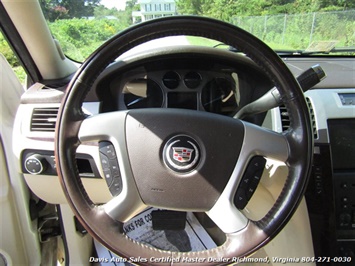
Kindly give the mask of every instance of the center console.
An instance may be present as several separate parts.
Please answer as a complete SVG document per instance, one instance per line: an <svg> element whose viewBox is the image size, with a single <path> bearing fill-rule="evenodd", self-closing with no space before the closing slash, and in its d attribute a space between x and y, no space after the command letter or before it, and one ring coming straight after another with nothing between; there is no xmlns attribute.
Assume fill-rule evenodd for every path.
<svg viewBox="0 0 355 266"><path fill-rule="evenodd" d="M333 187L335 199L335 210L336 232L337 250L339 256L350 256L355 257L355 118L351 119L328 119L328 129L330 141L332 164Z"/></svg>
<svg viewBox="0 0 355 266"><path fill-rule="evenodd" d="M331 258L352 258L346 265L355 265L355 111L354 90L342 90L321 90L321 92L316 90L307 92L306 95L312 100L318 135L315 139L313 167L306 194L307 205L309 213L315 256L317 257L326 257L331 259L330 264L338 264Z"/></svg>

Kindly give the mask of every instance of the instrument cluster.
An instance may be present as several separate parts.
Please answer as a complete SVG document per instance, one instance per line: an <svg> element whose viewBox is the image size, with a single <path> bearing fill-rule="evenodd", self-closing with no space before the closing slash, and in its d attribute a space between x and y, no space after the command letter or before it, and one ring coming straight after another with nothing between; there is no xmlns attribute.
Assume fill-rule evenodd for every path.
<svg viewBox="0 0 355 266"><path fill-rule="evenodd" d="M151 71L127 80L121 81L120 97L126 109L147 108L180 108L204 111L227 115L231 115L238 107L240 103L240 98L238 74L230 71L216 72L208 70L178 70L158 71Z"/></svg>

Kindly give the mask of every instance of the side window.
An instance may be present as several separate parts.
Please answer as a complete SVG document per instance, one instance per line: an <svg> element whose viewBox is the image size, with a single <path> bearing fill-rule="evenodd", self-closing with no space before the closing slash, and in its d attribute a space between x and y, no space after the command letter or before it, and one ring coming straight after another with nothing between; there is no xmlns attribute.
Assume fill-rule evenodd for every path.
<svg viewBox="0 0 355 266"><path fill-rule="evenodd" d="M20 63L18 59L12 50L7 41L4 37L1 31L0 32L0 52L7 60L11 66L14 71L16 75L19 79L22 85L25 85L26 79L26 73Z"/></svg>

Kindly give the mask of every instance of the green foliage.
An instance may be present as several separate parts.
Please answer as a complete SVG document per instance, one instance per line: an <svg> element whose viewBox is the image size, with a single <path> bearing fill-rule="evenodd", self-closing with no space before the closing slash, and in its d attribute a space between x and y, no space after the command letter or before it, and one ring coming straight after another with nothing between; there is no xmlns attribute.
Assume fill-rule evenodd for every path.
<svg viewBox="0 0 355 266"><path fill-rule="evenodd" d="M177 9L179 13L180 14L197 15L201 15L203 12L203 7L204 5L206 10L207 9L206 6L208 3L208 1L202 0L191 0L187 1L183 0L179 0L177 1L176 2Z"/></svg>
<svg viewBox="0 0 355 266"><path fill-rule="evenodd" d="M132 11L136 11L140 9L139 5L136 3L139 1L135 0L127 0L126 3L125 11L122 12L121 15L122 22L126 24L127 26L132 24L133 22L132 15Z"/></svg>
<svg viewBox="0 0 355 266"><path fill-rule="evenodd" d="M16 75L19 79L21 83L21 84L25 84L26 74L18 59L15 55L10 47L7 42L2 33L0 31L0 54L4 55L4 56L9 63L12 67Z"/></svg>
<svg viewBox="0 0 355 266"><path fill-rule="evenodd" d="M94 9L94 17L97 19L103 19L107 17L108 16L113 16L117 18L117 16L119 12L116 8L113 8L109 9L102 5L100 5Z"/></svg>
<svg viewBox="0 0 355 266"><path fill-rule="evenodd" d="M325 12L275 15L271 16L245 16L234 17L232 23L248 31L270 45L273 49L282 49L303 50L310 46L313 42L333 41L337 43L337 47L355 46L355 10L350 11L332 12Z"/></svg>
<svg viewBox="0 0 355 266"><path fill-rule="evenodd" d="M23 86L25 86L26 80L27 75L23 67L21 66L16 66L18 67L13 67L13 70L15 74L18 78L20 82Z"/></svg>
<svg viewBox="0 0 355 266"><path fill-rule="evenodd" d="M2 33L0 31L0 53L6 58L10 65L16 67L20 65L20 64L17 58L8 44Z"/></svg>
<svg viewBox="0 0 355 266"><path fill-rule="evenodd" d="M355 8L355 1L343 0L236 0L176 0L177 10L179 14L201 15L205 15L226 21L230 21L233 16L256 16L265 15L288 14L305 13L323 11L335 11L353 9Z"/></svg>
<svg viewBox="0 0 355 266"><path fill-rule="evenodd" d="M330 40L336 41L338 47L355 46L355 10L343 11L350 8L355 9L355 1L340 0L214 0L176 0L177 7L179 14L192 14L212 17L232 23L250 32L267 43L274 49L306 49L312 42ZM126 0L126 10L109 9L99 4L100 0L39 0L49 22L49 26L54 37L59 41L64 52L67 56L78 61L83 61L97 48L110 37L132 24L131 12L137 9L137 0ZM21 65L2 35L0 33L0 51L21 76L25 76L24 72L17 67ZM201 38L189 38L190 43L212 46L217 43ZM85 19L80 17L95 16L95 19ZM108 15L118 19L107 19ZM341 11L343 12L323 12L325 11Z"/></svg>
<svg viewBox="0 0 355 266"><path fill-rule="evenodd" d="M189 44L199 46L203 46L212 47L217 46L221 43L220 42L206 38L202 37L191 36L187 36L186 38L189 43Z"/></svg>
<svg viewBox="0 0 355 266"><path fill-rule="evenodd" d="M126 27L117 20L103 19L94 19L90 20L86 19L71 19L69 20L58 20L49 24L51 31L54 36L60 43L65 54L69 57L79 61L83 61L97 48L106 40Z"/></svg>

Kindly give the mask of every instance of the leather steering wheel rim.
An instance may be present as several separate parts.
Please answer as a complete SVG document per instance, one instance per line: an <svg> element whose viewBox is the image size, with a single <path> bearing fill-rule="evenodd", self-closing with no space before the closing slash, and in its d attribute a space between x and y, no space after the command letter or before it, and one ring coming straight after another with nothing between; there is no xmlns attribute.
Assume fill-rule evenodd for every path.
<svg viewBox="0 0 355 266"><path fill-rule="evenodd" d="M212 19L199 17L177 16L148 21L132 27L118 34L109 40L92 54L83 64L73 78L68 87L58 114L55 142L55 154L58 173L63 190L74 213L89 233L105 246L118 255L124 257L139 256L144 258L155 257L177 258L182 257L191 258L200 257L202 262L197 265L212 264L207 260L212 257L219 258L228 258L248 256L270 241L283 227L291 217L300 202L306 187L311 167L313 143L308 108L299 85L289 70L280 58L268 47L262 42L247 32L233 25ZM236 232L228 232L225 244L211 250L188 253L173 252L160 250L135 242L122 233L122 224L111 217L105 210L91 201L81 183L75 160L75 150L81 144L78 136L86 116L82 111L81 106L87 93L98 76L110 63L123 53L136 46L150 40L174 35L188 35L199 36L217 40L237 48L243 52L259 65L277 86L290 116L291 125L288 131L280 135L286 141L288 150L285 162L289 169L289 174L282 191L275 204L265 217L258 221L248 221L246 227ZM157 265L161 264L149 261L140 263L144 265Z"/></svg>

